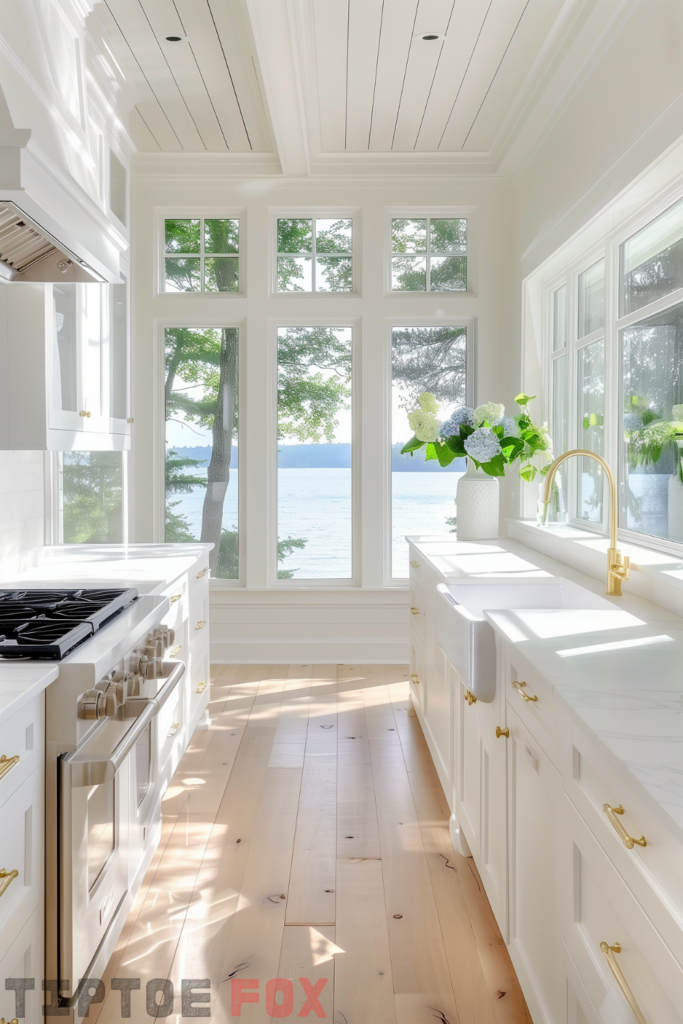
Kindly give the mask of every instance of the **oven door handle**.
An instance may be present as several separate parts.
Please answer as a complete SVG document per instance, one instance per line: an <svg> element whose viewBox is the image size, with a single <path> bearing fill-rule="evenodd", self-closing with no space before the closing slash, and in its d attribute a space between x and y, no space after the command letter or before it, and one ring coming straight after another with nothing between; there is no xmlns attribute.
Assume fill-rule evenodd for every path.
<svg viewBox="0 0 683 1024"><path fill-rule="evenodd" d="M92 787L103 784L113 779L121 765L151 721L170 697L185 672L185 665L181 662L163 662L163 671L169 670L168 678L155 697L149 698L144 709L137 717L135 722L109 756L97 756L75 753L61 755L60 765L63 775L70 774L70 788Z"/></svg>

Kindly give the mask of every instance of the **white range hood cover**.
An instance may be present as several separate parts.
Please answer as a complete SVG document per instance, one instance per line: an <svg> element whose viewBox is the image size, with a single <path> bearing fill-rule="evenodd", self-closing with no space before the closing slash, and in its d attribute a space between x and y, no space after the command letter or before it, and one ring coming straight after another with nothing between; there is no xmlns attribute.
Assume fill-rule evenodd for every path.
<svg viewBox="0 0 683 1024"><path fill-rule="evenodd" d="M61 282L104 282L104 278L32 219L11 201L0 201L0 277L8 281Z"/></svg>

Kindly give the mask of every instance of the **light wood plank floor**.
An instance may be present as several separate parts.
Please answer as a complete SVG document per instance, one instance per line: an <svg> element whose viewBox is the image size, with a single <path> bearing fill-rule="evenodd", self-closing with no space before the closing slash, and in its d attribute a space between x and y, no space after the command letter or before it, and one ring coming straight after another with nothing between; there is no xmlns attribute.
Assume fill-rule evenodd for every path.
<svg viewBox="0 0 683 1024"><path fill-rule="evenodd" d="M230 1003L234 980L259 991L259 1003L243 1002L239 1019L254 1023L323 1015L338 1024L529 1024L531 1019L474 864L453 851L448 834L449 811L416 717L411 716L406 669L400 666L213 666L210 730L196 733L163 801L163 837L107 971L105 1003L90 1006L90 1019L112 1024L121 1020L121 992L109 990L111 978L140 978L140 991L131 992L132 1020L147 1021L146 986L153 978L173 982L171 1020L181 1022L182 979L210 979L210 1006L194 1003L218 1023L239 1017ZM292 1006L277 1011L266 1003L270 979L286 979L275 1001L281 1005L291 981ZM299 979L316 995L309 1000Z"/></svg>

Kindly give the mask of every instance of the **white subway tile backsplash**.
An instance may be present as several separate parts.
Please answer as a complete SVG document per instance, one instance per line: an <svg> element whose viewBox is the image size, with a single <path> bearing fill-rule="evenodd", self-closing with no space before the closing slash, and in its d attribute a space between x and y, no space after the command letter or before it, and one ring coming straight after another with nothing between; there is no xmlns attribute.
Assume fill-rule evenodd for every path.
<svg viewBox="0 0 683 1024"><path fill-rule="evenodd" d="M43 453L28 451L0 451L0 576L7 576L28 567L32 563L35 551L44 545L44 486Z"/></svg>

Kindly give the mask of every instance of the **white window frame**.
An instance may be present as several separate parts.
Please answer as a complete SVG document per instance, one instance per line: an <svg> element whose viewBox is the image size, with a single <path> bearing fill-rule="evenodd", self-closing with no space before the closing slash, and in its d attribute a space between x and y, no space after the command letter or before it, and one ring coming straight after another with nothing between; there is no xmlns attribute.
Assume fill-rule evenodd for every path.
<svg viewBox="0 0 683 1024"><path fill-rule="evenodd" d="M239 403L238 436L239 457L238 519L239 577L233 580L211 577L211 588L228 589L244 587L246 579L246 478L248 459L247 446L241 437L246 419L246 395L245 375L247 340L247 320L228 317L197 317L154 318L153 325L154 338L153 369L155 386L152 398L153 440L153 510L155 542L165 543L165 513L166 507L165 476L165 331L169 328L233 328L239 331L238 399Z"/></svg>
<svg viewBox="0 0 683 1024"><path fill-rule="evenodd" d="M384 531L385 535L384 556L384 588L394 588L409 585L409 577L393 577L393 477L391 453L392 424L391 419L393 405L392 394L393 383L392 364L392 333L394 328L411 327L463 327L467 329L466 348L466 405L472 407L476 406L476 333L477 321L475 317L437 317L425 315L419 317L385 317L385 404L383 449L385 453L384 492ZM455 503L455 483L452 495ZM423 295L441 293L419 293Z"/></svg>
<svg viewBox="0 0 683 1024"><path fill-rule="evenodd" d="M476 208L470 206L448 207L439 206L435 207L405 207L387 208L385 215L384 248L385 254L385 294L394 298L401 297L416 296L422 298L429 296L441 299L453 300L477 297L476 266ZM393 290L392 285L392 272L393 258L396 254L392 252L392 222L394 218L415 219L467 219L467 289L462 291L423 291ZM429 257L427 267L427 281L429 284ZM429 251L429 230L428 228L427 243Z"/></svg>
<svg viewBox="0 0 683 1024"><path fill-rule="evenodd" d="M273 208L269 209L268 244L270 272L269 290L271 296L283 297L287 301L291 301L292 297L303 299L321 299L321 300L358 298L361 294L362 271L361 266L361 210L356 207L307 207L297 206L292 208ZM287 291L278 289L278 254L277 225L279 219L302 219L314 221L313 233L315 238L315 219L352 219L352 289L348 291ZM312 260L312 281L315 282L315 249L310 253ZM310 255L304 252L300 255Z"/></svg>
<svg viewBox="0 0 683 1024"><path fill-rule="evenodd" d="M180 297L213 301L217 299L228 300L243 297L247 294L246 225L246 210L242 207L215 207L169 208L159 207L154 209L154 235L156 242L154 249L155 260L154 275L154 297L162 296L177 301ZM236 255L239 261L239 291L217 292L202 290L188 292L171 292L165 290L165 257L174 255L165 253L165 223L166 219L237 219L239 223L239 251ZM192 254L197 258L204 259L203 244L203 233L200 228L201 245L199 254Z"/></svg>

